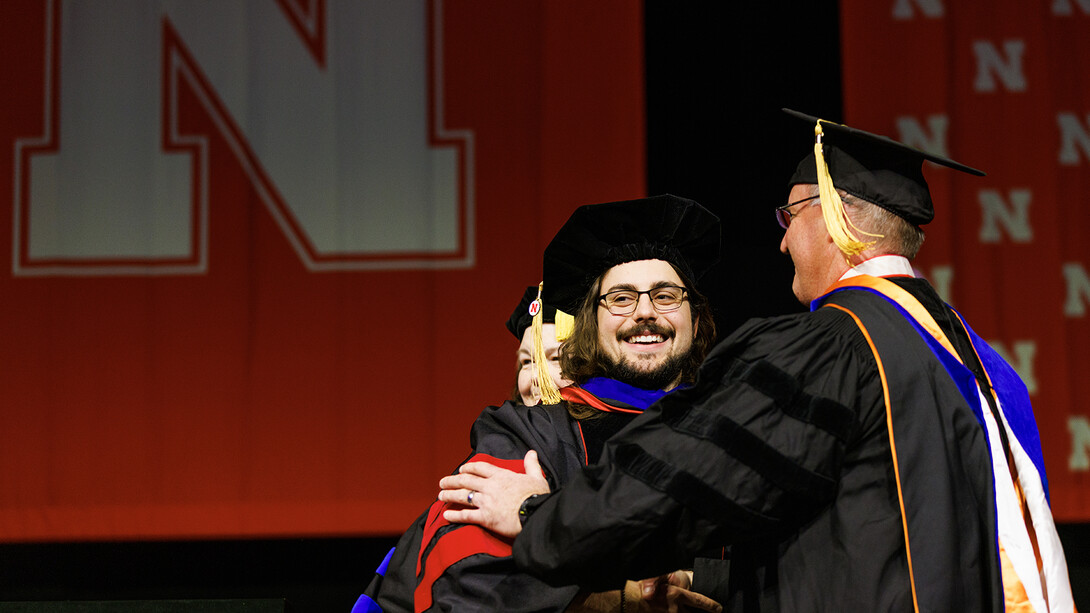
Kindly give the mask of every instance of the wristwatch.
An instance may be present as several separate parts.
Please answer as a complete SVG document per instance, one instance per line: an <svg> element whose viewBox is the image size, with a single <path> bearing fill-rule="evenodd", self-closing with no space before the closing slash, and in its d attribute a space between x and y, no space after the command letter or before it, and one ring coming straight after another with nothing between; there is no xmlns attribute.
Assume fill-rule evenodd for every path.
<svg viewBox="0 0 1090 613"><path fill-rule="evenodd" d="M519 508L518 513L520 525L524 525L529 516L546 500L547 496L538 494L532 494L523 501Z"/></svg>

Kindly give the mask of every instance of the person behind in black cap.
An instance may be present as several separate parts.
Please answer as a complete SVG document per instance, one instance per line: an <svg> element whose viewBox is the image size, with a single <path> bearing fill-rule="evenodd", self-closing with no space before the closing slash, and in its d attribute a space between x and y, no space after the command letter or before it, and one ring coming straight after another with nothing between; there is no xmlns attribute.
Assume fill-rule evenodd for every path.
<svg viewBox="0 0 1090 613"><path fill-rule="evenodd" d="M485 410L471 428L472 461L519 469L528 450L536 450L540 477L556 489L597 459L606 440L657 400L694 382L697 368L716 339L711 307L693 284L719 257L720 230L718 218L694 201L667 195L643 199L584 206L576 210L545 249L542 288L530 329L540 336L544 318L540 304L554 304L560 339L564 342L560 368L573 385L559 389L548 376L539 377L544 404L526 407L509 402ZM644 602L639 584L621 579L593 593L581 591L576 582L547 583L515 568L509 541L477 526L450 524L441 514L451 508L472 508L479 500L468 490L456 501L435 503L400 540L388 564L364 594L383 611L568 611L673 610L684 604L694 610L719 610L717 603L687 589L689 574L658 572L656 598Z"/></svg>
<svg viewBox="0 0 1090 613"><path fill-rule="evenodd" d="M1072 611L1074 607L1063 553L1049 509L1040 443L1025 386L1014 371L913 270L909 262L923 242L919 226L932 220L934 209L921 169L925 160L972 174L981 172L876 135L792 112L812 125L818 141L791 178L788 202L775 211L785 232L780 248L796 265L792 288L810 313L749 321L711 352L694 387L663 398L607 443L601 461L551 495L527 458L525 475L471 463L441 482L440 500L455 499L468 488L480 493L479 508L447 512L447 520L476 522L515 539L513 551L518 566L552 583L577 581L591 590L613 585L623 577L653 576L709 549L722 548L721 559L703 558L696 561L693 589L712 596L733 611Z"/></svg>
<svg viewBox="0 0 1090 613"><path fill-rule="evenodd" d="M539 302L540 286L529 286L525 291L519 303L506 323L506 327L520 343L516 356L516 377L510 400L528 406L538 405L542 398L540 377L548 376L557 390L571 383L561 375L560 360L561 342L558 337L556 307ZM540 331L533 326L534 316L539 309L541 314Z"/></svg>

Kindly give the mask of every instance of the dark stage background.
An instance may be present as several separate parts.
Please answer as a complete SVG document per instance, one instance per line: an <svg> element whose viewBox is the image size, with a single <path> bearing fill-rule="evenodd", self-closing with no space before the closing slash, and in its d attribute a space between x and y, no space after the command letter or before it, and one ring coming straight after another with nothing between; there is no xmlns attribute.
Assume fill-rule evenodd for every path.
<svg viewBox="0 0 1090 613"><path fill-rule="evenodd" d="M842 119L837 4L834 0L694 3L649 0L645 7L648 193L668 192L716 204L728 228L746 228L729 236L750 238L726 243L723 264L713 273L734 279L733 286L712 294L720 328L724 335L749 317L799 310L790 292L790 263L777 252L780 235L770 209L785 197L784 182L810 144L803 130L780 113L780 107L790 107L831 119ZM343 611L347 613L395 537L382 538L274 539L144 542L16 544L0 545L0 600L63 600L181 598L286 598L291 612ZM1077 603L1090 608L1090 529L1087 525L1061 525Z"/></svg>

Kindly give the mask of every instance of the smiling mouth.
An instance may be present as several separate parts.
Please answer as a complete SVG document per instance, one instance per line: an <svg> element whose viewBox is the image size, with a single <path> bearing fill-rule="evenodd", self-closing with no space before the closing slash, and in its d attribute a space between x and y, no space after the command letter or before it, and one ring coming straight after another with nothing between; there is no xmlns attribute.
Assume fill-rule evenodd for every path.
<svg viewBox="0 0 1090 613"><path fill-rule="evenodd" d="M670 330L653 322L645 322L639 325L634 326L629 330L618 333L617 337L619 341L633 347L649 347L661 344L674 337Z"/></svg>

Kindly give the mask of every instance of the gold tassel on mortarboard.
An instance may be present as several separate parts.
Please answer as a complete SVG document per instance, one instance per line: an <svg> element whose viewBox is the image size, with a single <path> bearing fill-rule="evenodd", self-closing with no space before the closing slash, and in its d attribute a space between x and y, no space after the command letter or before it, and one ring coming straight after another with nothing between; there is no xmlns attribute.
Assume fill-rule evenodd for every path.
<svg viewBox="0 0 1090 613"><path fill-rule="evenodd" d="M823 132L820 119L815 126L816 141L814 147L821 207L828 232L833 241L847 258L861 253L873 245L876 241L862 242L856 237L852 230L880 239L884 235L868 233L856 227L847 216L841 197L837 193L824 158L822 144Z"/></svg>
<svg viewBox="0 0 1090 613"><path fill-rule="evenodd" d="M533 357L538 385L543 403L548 404L558 404L562 398L558 387L552 379L548 366L548 360L542 343L543 325L543 305L541 297L542 284L539 284L537 299L531 304L532 319ZM557 339L560 340L559 332L560 328L559 316L561 312L557 311L557 318L554 322L557 329Z"/></svg>
<svg viewBox="0 0 1090 613"><path fill-rule="evenodd" d="M574 317L564 312L557 309L554 318L554 323L556 327L556 338L559 343L569 339L574 329Z"/></svg>

